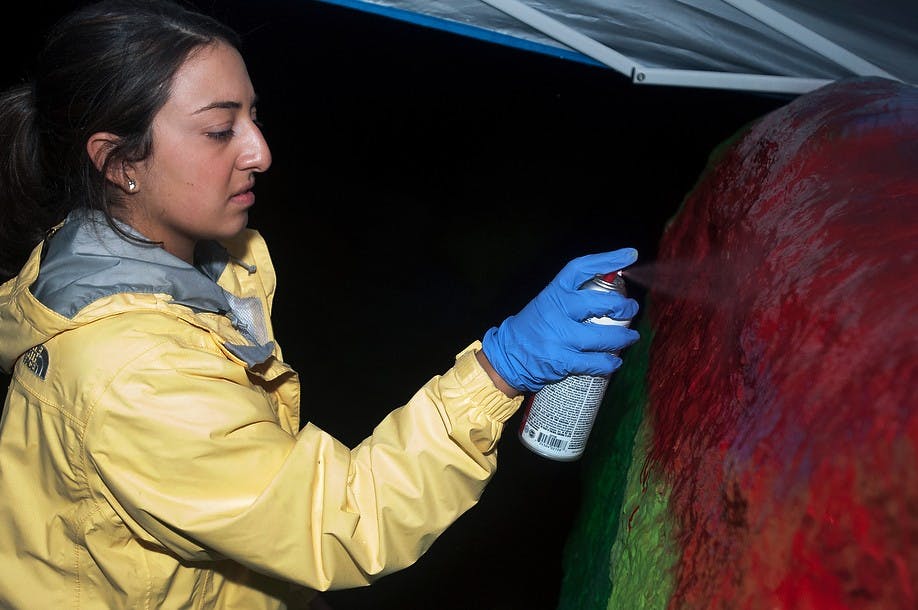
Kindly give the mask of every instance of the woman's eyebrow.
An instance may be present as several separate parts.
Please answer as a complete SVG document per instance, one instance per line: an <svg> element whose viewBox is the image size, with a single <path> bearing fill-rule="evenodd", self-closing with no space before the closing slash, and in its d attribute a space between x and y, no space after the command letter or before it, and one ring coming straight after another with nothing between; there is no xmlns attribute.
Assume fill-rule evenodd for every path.
<svg viewBox="0 0 918 610"><path fill-rule="evenodd" d="M242 108L242 103L238 101L228 100L223 101L216 101L206 105L193 112L192 114L197 114L214 109L226 109L237 110ZM258 99L256 95L252 100L251 106L253 107L257 105Z"/></svg>
<svg viewBox="0 0 918 610"><path fill-rule="evenodd" d="M240 102L234 101L217 101L204 106L193 112L192 114L197 114L214 109L238 109L242 106Z"/></svg>

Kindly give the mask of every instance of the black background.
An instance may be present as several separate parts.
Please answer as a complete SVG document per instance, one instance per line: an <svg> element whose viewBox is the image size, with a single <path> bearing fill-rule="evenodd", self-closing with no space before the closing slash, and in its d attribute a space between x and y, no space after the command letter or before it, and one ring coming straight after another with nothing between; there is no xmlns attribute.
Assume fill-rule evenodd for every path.
<svg viewBox="0 0 918 610"><path fill-rule="evenodd" d="M524 304L573 256L628 246L638 247L643 262L652 261L662 229L699 176L712 149L746 123L787 101L748 93L635 85L614 71L485 42L324 3L307 0L201 1L194 4L232 25L245 39L244 54L260 100L259 115L274 156L274 167L258 180L251 225L264 233L271 245L279 280L274 325L286 357L302 374L304 416L351 446L359 442L389 410L404 403L425 381L449 367L456 353ZM565 538L579 507L580 464L550 462L521 448L515 436L517 414L500 446L500 468L478 505L465 515L413 566L364 589L327 593L334 609L553 609L558 603ZM46 26L77 2L21 3L22 17L7 22L2 42L4 87L24 76Z"/></svg>

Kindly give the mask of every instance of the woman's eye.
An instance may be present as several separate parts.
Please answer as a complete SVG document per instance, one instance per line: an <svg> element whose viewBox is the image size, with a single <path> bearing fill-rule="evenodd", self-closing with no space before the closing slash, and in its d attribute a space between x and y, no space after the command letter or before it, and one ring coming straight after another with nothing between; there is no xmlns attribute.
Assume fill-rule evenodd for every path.
<svg viewBox="0 0 918 610"><path fill-rule="evenodd" d="M233 137L236 133L231 129L227 129L227 130L215 132L208 132L206 135L211 138L217 140L227 140Z"/></svg>

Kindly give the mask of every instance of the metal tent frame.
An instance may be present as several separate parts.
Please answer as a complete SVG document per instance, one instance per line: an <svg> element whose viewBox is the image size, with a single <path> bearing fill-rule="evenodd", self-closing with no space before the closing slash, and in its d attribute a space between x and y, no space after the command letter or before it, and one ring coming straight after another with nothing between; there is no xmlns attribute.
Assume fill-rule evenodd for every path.
<svg viewBox="0 0 918 610"><path fill-rule="evenodd" d="M770 0L646 0L638 3L619 0L349 0L321 0L490 41L608 67L630 79L634 84L725 89L800 95L846 76L876 76L913 84L918 83L918 26L918 3L899 3L894 0L838 0L834 2Z"/></svg>

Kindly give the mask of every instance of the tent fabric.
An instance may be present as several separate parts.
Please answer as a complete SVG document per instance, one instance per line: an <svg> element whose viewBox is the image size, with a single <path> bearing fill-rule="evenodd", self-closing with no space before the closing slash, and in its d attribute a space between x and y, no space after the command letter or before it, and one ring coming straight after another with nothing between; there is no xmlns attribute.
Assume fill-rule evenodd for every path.
<svg viewBox="0 0 918 610"><path fill-rule="evenodd" d="M796 1L776 0L322 0L328 2L510 46L612 68L637 83L801 94L840 79L855 76L876 76L918 85L918 3L913 0L800 0Z"/></svg>

